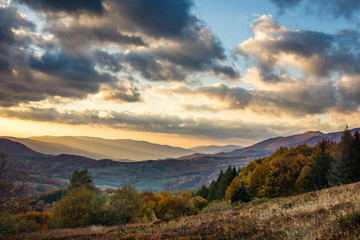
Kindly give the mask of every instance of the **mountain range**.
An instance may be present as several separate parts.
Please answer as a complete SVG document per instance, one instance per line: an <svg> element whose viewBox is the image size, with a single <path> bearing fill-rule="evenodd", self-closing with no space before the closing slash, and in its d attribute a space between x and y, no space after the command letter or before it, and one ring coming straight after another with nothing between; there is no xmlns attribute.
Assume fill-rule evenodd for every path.
<svg viewBox="0 0 360 240"><path fill-rule="evenodd" d="M29 177L27 182L33 193L45 191L66 186L74 170L79 169L88 169L89 173L97 186L103 189L120 187L125 183L135 184L138 189L155 191L168 190L179 190L195 188L208 183L215 178L221 169L225 170L230 165L239 168L256 158L267 156L280 147L295 147L302 144L314 145L323 139L327 139L336 142L340 141L343 132L336 132L327 134L316 131L311 131L306 133L283 137L270 138L253 145L228 152L222 152L214 154L194 154L190 157L164 159L160 161L154 160L135 162L121 162L105 159L98 160L83 156L62 153L55 155L48 152L52 151L61 151L65 146L71 150L70 144L76 149L82 144L89 143L88 147L91 151L81 150L93 154L97 153L95 150L96 144L103 144L97 149L116 148L119 140L111 140L82 137L45 137L25 139L20 139L23 143L18 142L16 138L0 138L0 151L7 153L11 166L27 173ZM30 148L31 144L38 147L36 150L46 149L46 146L51 146L49 151L41 153ZM151 146L158 145L145 142L140 142ZM134 140L135 144L129 146L134 147L138 142ZM360 129L352 129L352 133ZM131 150L137 152L136 147ZM103 156L108 156L108 151ZM133 143L130 139L127 143ZM63 144L66 139L68 143Z"/></svg>
<svg viewBox="0 0 360 240"><path fill-rule="evenodd" d="M63 154L78 155L98 160L103 159L111 159L111 160L124 162L131 161L142 161L151 159L155 160L160 159L175 158L196 153L211 154L222 152L229 152L242 147L236 145L216 146L201 146L188 149L166 145L155 144L150 142L125 139L120 139L116 140L90 137L84 137L64 136L60 137L48 136L43 136L41 137L20 138L8 137L2 137L10 140L21 143L35 151L46 154L56 155Z"/></svg>

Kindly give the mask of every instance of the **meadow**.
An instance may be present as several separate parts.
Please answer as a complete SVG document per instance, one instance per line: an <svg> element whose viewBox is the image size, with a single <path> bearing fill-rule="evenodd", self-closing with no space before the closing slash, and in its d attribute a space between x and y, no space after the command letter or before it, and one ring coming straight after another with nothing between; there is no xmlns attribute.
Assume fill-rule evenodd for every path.
<svg viewBox="0 0 360 240"><path fill-rule="evenodd" d="M160 221L144 224L129 224L121 226L106 227L100 226L92 226L84 228L70 229L57 229L12 235L7 239L350 239L360 239L360 182L307 193L290 197L269 199L255 199L248 203L235 206L221 202L206 211L206 207L200 214L189 216L181 217L168 221Z"/></svg>

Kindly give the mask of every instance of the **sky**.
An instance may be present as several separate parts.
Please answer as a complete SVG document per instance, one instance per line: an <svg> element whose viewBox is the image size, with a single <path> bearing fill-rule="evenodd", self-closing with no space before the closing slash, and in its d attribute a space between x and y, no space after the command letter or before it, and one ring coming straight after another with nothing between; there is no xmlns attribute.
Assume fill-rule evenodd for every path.
<svg viewBox="0 0 360 240"><path fill-rule="evenodd" d="M237 144L245 146L270 137L291 135L312 130L327 132L342 131L347 123L350 128L359 127L360 81L360 0L257 0L247 1L229 0L225 3L215 0L36 0L0 0L0 135L22 137L49 135L60 136L90 136L117 139L133 139L184 147L213 144Z"/></svg>

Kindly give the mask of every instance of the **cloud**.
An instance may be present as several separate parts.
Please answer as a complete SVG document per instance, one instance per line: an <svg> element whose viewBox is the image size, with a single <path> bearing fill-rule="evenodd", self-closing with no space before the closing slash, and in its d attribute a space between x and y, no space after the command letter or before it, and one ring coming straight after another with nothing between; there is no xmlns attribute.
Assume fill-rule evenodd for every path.
<svg viewBox="0 0 360 240"><path fill-rule="evenodd" d="M182 86L171 88L159 88L157 92L169 95L174 94L188 96L191 98L202 96L208 98L211 102L204 104L197 105L191 104L182 104L182 109L193 111L208 111L215 112L223 110L248 111L261 115L276 117L287 116L296 117L308 115L324 113L337 105L334 91L331 81L324 80L320 82L312 82L305 79L292 79L292 81L288 80L284 80L280 83L269 88L249 90L241 87L231 87L224 84L219 84L211 86L204 86L196 89L192 89Z"/></svg>
<svg viewBox="0 0 360 240"><path fill-rule="evenodd" d="M191 136L217 138L215 139L238 138L261 139L274 135L274 129L282 130L285 126L268 125L264 124L248 123L237 120L218 120L202 118L198 119L192 118L181 118L177 116L168 115L153 113L148 113L138 114L130 112L120 112L95 110L73 111L59 111L54 108L43 108L30 107L18 109L0 109L0 115L1 117L42 122L54 122L62 124L79 125L93 125L104 126L116 129L120 129L171 134L177 134Z"/></svg>
<svg viewBox="0 0 360 240"><path fill-rule="evenodd" d="M121 46L132 45L137 46L141 46L145 45L144 41L141 37L136 35L136 33L122 33L117 27L116 23L104 21L100 19L98 21L94 16L95 20L89 19L82 20L85 22L83 22L75 18L72 19L70 24L61 21L53 23L48 29L48 31L56 36L56 40L62 45L62 47L68 51L86 51L94 45L97 46L106 46L110 44ZM100 24L96 21L102 22L102 24ZM88 24L90 23L95 22L92 24Z"/></svg>
<svg viewBox="0 0 360 240"><path fill-rule="evenodd" d="M208 97L208 98L223 102L227 104L227 109L244 109L249 103L252 99L252 94L247 90L243 88L239 87L228 87L227 85L223 84L217 84L219 85L211 86L207 86L201 87L196 91L200 94L202 94Z"/></svg>
<svg viewBox="0 0 360 240"><path fill-rule="evenodd" d="M343 110L351 110L353 111L357 109L357 108L360 104L360 93L359 95L360 89L360 74L358 75L346 75L342 76L342 77L338 83L339 91L345 103L341 106Z"/></svg>
<svg viewBox="0 0 360 240"><path fill-rule="evenodd" d="M0 54L3 55L8 54L9 47L14 46L18 46L24 43L18 40L20 39L16 39L16 36L13 30L25 29L32 30L34 29L35 25L31 22L25 19L16 8L8 7L6 8L0 8L0 31L1 35L0 42Z"/></svg>
<svg viewBox="0 0 360 240"><path fill-rule="evenodd" d="M340 42L348 36L344 35L340 36L326 34L324 33L306 30L302 31L293 31L284 27L280 26L274 22L270 16L263 15L259 19L255 20L251 27L255 36L239 44L238 49L240 54L247 58L251 58L257 62L265 81L276 82L281 80L276 72L275 67L279 66L281 68L288 66L294 67L299 69L305 74L311 74L319 77L326 76L332 71L339 69L344 69L343 66L354 58L358 58L350 51L340 51L341 47ZM342 62L344 58L350 59L346 62Z"/></svg>
<svg viewBox="0 0 360 240"><path fill-rule="evenodd" d="M241 79L252 84L257 88L251 92L255 101L251 102L251 108L258 113L275 110L296 115L303 114L317 114L332 112L353 111L357 109L360 103L356 93L360 89L358 85L360 72L360 67L356 63L360 61L360 33L354 30L346 29L334 34L328 34L306 30L299 30L293 31L275 23L270 16L263 15L255 21L251 26L255 36L238 45L238 53L256 66L248 73L252 75Z"/></svg>
<svg viewBox="0 0 360 240"><path fill-rule="evenodd" d="M303 3L303 5L306 9L308 14L312 14L323 17L324 15L327 16L331 15L333 17L337 18L342 17L353 22L354 20L358 21L360 20L358 16L360 9L360 2L356 0L340 0L342 1L336 0L271 0L279 9L281 13L288 9L302 4L299 3Z"/></svg>
<svg viewBox="0 0 360 240"><path fill-rule="evenodd" d="M189 12L193 6L193 0L187 0L178 1L168 0L155 0L151 1L143 0L125 0L121 1L111 0L106 2L109 6L113 7L117 17L118 17L126 21L129 25L137 28L147 35L157 38L167 37L168 38L183 38L189 34L193 36L194 32L191 28L196 27L197 21L196 17Z"/></svg>
<svg viewBox="0 0 360 240"><path fill-rule="evenodd" d="M188 75L199 72L216 75L227 80L239 79L240 73L232 66L225 63L226 58L224 49L221 42L204 23L191 13L194 3L190 0L177 1L165 0L148 1L144 0L127 0L123 1L109 0L102 1L103 12L97 15L89 14L85 11L81 15L73 11L68 11L50 2L51 7L63 12L58 16L47 12L48 6L41 0L33 2L24 1L31 7L37 11L43 11L48 20L45 30L54 37L53 42L59 45L66 52L80 52L84 54L95 47L105 49L110 46L119 49L113 58L121 61L122 65L128 67L121 70L137 71L146 79L152 81L186 81ZM106 56L109 60L110 53ZM80 10L83 5L79 4Z"/></svg>
<svg viewBox="0 0 360 240"><path fill-rule="evenodd" d="M105 101L111 101L120 103L133 102L142 102L143 100L137 88L127 81L119 81L110 84L106 84L101 87L100 98L101 99Z"/></svg>
<svg viewBox="0 0 360 240"><path fill-rule="evenodd" d="M14 0L19 3L24 3L33 8L37 10L44 11L44 12L48 11L57 12L68 12L75 13L83 11L100 14L104 11L103 5L102 4L103 0L62 0L61 1L55 0Z"/></svg>
<svg viewBox="0 0 360 240"><path fill-rule="evenodd" d="M114 80L110 75L106 73L102 74L95 70L93 61L86 56L78 55L72 56L68 55L63 52L56 52L54 53L45 53L39 58L32 56L29 57L29 65L31 69L54 77L61 78L57 83L58 87L62 87L68 89L75 89L81 94L82 91L84 95L97 92L101 83L109 82Z"/></svg>

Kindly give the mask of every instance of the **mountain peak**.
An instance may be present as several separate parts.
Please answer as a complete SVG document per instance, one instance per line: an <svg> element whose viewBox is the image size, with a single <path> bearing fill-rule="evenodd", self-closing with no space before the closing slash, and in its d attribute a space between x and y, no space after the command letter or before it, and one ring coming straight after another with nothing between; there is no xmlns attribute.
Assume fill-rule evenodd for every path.
<svg viewBox="0 0 360 240"><path fill-rule="evenodd" d="M303 134L308 134L317 135L315 134L320 135L325 134L320 131L308 131Z"/></svg>

